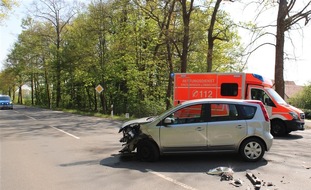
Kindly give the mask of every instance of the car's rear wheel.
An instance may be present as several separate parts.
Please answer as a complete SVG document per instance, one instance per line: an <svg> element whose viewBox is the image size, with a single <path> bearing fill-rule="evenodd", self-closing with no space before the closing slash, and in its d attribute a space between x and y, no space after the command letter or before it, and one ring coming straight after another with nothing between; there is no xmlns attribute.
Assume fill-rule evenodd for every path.
<svg viewBox="0 0 311 190"><path fill-rule="evenodd" d="M159 158L159 152L158 148L155 143L149 140L142 140L138 143L137 148L137 153L138 159L142 160L140 161L145 161L152 162L157 161Z"/></svg>
<svg viewBox="0 0 311 190"><path fill-rule="evenodd" d="M247 139L241 144L240 149L240 155L247 161L254 162L259 160L262 159L263 156L265 152L264 144L263 143L260 139L254 138L250 138L248 139Z"/></svg>

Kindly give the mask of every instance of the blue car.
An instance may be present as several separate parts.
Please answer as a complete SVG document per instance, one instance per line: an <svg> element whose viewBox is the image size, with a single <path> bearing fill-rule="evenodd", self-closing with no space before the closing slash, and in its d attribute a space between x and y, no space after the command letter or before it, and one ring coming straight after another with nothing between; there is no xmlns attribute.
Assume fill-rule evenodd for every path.
<svg viewBox="0 0 311 190"><path fill-rule="evenodd" d="M13 109L13 104L11 100L10 96L6 95L0 95L0 109Z"/></svg>

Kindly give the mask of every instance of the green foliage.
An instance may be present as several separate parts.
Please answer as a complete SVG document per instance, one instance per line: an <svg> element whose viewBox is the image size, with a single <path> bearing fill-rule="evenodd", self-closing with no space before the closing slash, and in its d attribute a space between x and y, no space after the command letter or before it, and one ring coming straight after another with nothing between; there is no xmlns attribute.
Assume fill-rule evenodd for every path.
<svg viewBox="0 0 311 190"><path fill-rule="evenodd" d="M40 106L55 107L57 91L57 86L61 87L61 108L83 110L89 112L100 112L110 114L112 104L114 113L120 115L128 113L132 116L139 117L150 115L156 115L167 109L166 101L172 97L167 95L167 91L173 87L169 85L170 72L180 72L180 50L182 49L183 27L181 7L179 3L174 4L170 1L141 1L115 0L113 1L93 1L88 6L87 10L78 14L71 22L64 26L59 49L56 45L55 28L49 23L40 21L34 22L32 18L25 19L23 23L25 28L12 52L8 61L8 67L1 73L0 77L5 78L13 75L15 80L7 81L6 85L0 85L0 89L7 90L14 88L22 84L27 84L35 89L33 99L27 99L27 103ZM225 12L220 12L214 31L228 41L215 41L213 71L226 72L240 70L238 61L240 53L239 37L233 23ZM187 72L206 72L207 40L207 32L212 6L206 9L194 8L190 21L190 37ZM94 89L99 83L104 87L104 91L99 95ZM168 17L169 8L174 5L171 17ZM167 51L170 46L170 55Z"/></svg>
<svg viewBox="0 0 311 190"><path fill-rule="evenodd" d="M311 109L302 109L305 114L305 118L310 120L311 118Z"/></svg>
<svg viewBox="0 0 311 190"><path fill-rule="evenodd" d="M302 92L301 92L294 97L289 100L290 103L295 106L303 109L307 109L311 110L311 85L307 85L309 86L305 86Z"/></svg>
<svg viewBox="0 0 311 190"><path fill-rule="evenodd" d="M1 0L0 5L0 23L1 25L3 21L8 17L10 12L11 12L13 8L19 6L18 1L14 0Z"/></svg>

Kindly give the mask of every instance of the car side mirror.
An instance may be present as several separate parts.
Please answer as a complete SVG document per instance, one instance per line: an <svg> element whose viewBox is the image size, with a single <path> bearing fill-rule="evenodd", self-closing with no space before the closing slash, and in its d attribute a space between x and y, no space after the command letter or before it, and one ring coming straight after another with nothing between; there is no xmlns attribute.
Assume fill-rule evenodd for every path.
<svg viewBox="0 0 311 190"><path fill-rule="evenodd" d="M170 124L174 123L174 119L169 117L168 117L164 119L164 124Z"/></svg>

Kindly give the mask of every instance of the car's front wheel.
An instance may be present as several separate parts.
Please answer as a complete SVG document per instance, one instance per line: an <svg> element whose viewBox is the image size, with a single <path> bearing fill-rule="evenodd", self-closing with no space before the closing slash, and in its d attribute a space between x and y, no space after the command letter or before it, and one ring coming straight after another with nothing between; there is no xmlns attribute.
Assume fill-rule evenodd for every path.
<svg viewBox="0 0 311 190"><path fill-rule="evenodd" d="M240 149L240 155L247 161L254 162L259 160L262 159L263 156L265 152L264 144L263 143L260 139L254 138L250 138L248 139L247 139L241 144Z"/></svg>
<svg viewBox="0 0 311 190"><path fill-rule="evenodd" d="M138 143L137 148L137 155L140 160L143 161L153 162L158 160L159 158L159 152L158 148L155 143L149 140L142 140Z"/></svg>
<svg viewBox="0 0 311 190"><path fill-rule="evenodd" d="M271 121L271 134L274 136L283 136L287 134L289 133L286 133L286 128L285 124L281 121L277 120L273 121Z"/></svg>

